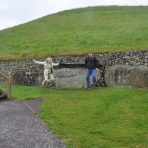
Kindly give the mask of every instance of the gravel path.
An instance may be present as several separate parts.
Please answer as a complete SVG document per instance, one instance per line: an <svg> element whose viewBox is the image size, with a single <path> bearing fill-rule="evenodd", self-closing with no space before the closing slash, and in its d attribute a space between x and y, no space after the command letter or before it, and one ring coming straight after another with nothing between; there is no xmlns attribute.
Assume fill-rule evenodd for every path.
<svg viewBox="0 0 148 148"><path fill-rule="evenodd" d="M47 130L43 124L32 112L27 106L27 105L31 105L31 108L35 108L33 110L37 111L38 109L37 104L40 104L39 101L36 103L32 103L32 101L26 101L24 105L24 102L17 102L6 100L8 101L0 101L0 148L65 148L65 146L61 141L57 139L48 131Z"/></svg>

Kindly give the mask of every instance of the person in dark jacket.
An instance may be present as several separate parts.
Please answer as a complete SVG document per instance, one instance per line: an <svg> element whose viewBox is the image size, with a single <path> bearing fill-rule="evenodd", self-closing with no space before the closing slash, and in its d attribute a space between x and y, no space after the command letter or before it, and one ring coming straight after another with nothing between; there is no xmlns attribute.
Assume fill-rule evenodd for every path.
<svg viewBox="0 0 148 148"><path fill-rule="evenodd" d="M87 68L86 71L86 88L89 88L90 86L90 77L92 74L93 80L93 86L96 87L96 71L98 68L98 61L96 57L94 56L93 55L91 52L87 55L89 56L85 59L85 67Z"/></svg>

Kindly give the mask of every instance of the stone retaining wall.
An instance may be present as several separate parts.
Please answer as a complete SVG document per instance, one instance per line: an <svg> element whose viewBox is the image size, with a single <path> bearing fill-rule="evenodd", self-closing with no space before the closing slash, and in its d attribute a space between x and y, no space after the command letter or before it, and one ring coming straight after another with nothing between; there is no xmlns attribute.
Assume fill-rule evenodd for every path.
<svg viewBox="0 0 148 148"><path fill-rule="evenodd" d="M79 67L79 64L83 64L86 57L87 56L56 56L58 57L53 57L53 61L56 62L62 61L62 63L69 63L69 67L61 66L56 67L54 71L55 77L56 86L59 87L84 87L85 85L85 68ZM0 69L6 72L7 73L12 75L14 82L14 84L29 85L41 85L41 83L43 79L43 66L34 63L30 60L20 60L18 61L0 61ZM100 69L98 72L98 85L100 86L104 86L106 85L104 77L105 76L105 72L113 66L115 65L119 65L138 66L136 67L143 66L148 67L148 51L140 51L138 52L129 52L115 53L111 53L95 54L95 55L99 61L100 65ZM73 68L72 65L74 64L78 64L78 65ZM39 60L44 60L42 59L36 59ZM147 76L147 72L145 75Z"/></svg>

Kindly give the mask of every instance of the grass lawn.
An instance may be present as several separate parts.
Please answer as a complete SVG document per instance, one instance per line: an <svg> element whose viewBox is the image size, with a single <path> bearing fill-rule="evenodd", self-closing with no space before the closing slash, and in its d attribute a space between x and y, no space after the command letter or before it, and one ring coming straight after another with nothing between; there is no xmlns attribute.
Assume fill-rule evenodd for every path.
<svg viewBox="0 0 148 148"><path fill-rule="evenodd" d="M87 90L83 89L50 89L37 87L15 86L13 88L13 100L20 100L32 98L44 98L44 102L41 107L40 114L41 119L44 121L49 129L65 142L68 148L148 148L148 91L136 88L100 88Z"/></svg>
<svg viewBox="0 0 148 148"><path fill-rule="evenodd" d="M112 6L108 7L91 7L85 8L66 11L44 17L16 27L0 31L0 59L19 59L23 58L26 59L36 57L43 57L51 55L75 55L84 54L91 50L93 52L112 52L129 51L148 50L148 6L126 7L119 7Z"/></svg>

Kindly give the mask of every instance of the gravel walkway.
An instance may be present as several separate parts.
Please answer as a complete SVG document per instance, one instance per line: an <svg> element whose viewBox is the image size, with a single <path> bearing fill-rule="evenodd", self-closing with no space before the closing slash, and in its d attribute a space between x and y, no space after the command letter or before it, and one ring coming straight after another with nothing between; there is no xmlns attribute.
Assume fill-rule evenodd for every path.
<svg viewBox="0 0 148 148"><path fill-rule="evenodd" d="M65 148L65 146L61 141L57 139L48 131L47 130L43 124L32 112L28 107L30 104L34 111L38 110L37 104L39 105L40 100L36 103L32 103L33 101L20 102L16 102L7 100L8 101L0 101L0 148Z"/></svg>

